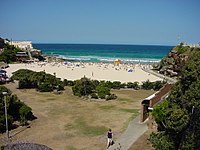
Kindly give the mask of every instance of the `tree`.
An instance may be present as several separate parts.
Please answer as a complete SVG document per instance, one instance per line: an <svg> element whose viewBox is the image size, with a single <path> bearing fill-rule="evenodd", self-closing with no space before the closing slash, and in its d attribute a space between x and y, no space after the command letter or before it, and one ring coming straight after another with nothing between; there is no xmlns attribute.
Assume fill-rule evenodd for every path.
<svg viewBox="0 0 200 150"><path fill-rule="evenodd" d="M150 140L155 148L156 149L172 149L177 150L181 149L186 150L194 150L199 149L200 145L199 138L200 140L200 66L200 51L195 51L183 68L181 74L180 79L173 88L170 95L165 102L155 107L152 113L158 125L158 133L151 134ZM167 146L163 148L164 144L166 142ZM168 139L163 143L163 139Z"/></svg>
<svg viewBox="0 0 200 150"><path fill-rule="evenodd" d="M165 133L167 132L161 131L163 132L153 133L150 135L150 140L153 145L153 146L155 149L156 150L171 150L169 149L173 150L175 146L174 147L174 143L173 141L168 134Z"/></svg>
<svg viewBox="0 0 200 150"><path fill-rule="evenodd" d="M74 95L79 96L87 96L94 92L95 87L94 84L90 81L91 80L85 77L84 77L79 80L75 81L75 84L72 88Z"/></svg>

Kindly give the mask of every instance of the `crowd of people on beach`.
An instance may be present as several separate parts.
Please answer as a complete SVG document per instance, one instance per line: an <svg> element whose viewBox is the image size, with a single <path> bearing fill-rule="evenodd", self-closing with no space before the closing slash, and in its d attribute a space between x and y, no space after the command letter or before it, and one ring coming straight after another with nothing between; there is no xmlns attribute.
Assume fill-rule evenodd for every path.
<svg viewBox="0 0 200 150"><path fill-rule="evenodd" d="M121 70L130 72L134 72L136 71L136 67L140 67L139 68L144 70L148 70L153 68L151 64L143 64L127 63L123 63L116 65L113 63L106 63L102 62L98 63L90 62L33 62L31 63L26 63L23 65L30 67L28 66L33 67L36 65L40 67L51 66L59 67L64 66L67 68L71 68L72 70L76 68L84 68L92 66L94 66L100 69L106 70L107 69Z"/></svg>
<svg viewBox="0 0 200 150"><path fill-rule="evenodd" d="M111 81L130 82L134 82L136 81L140 83L147 80L153 81L160 80L160 79L155 76L151 75L145 71L153 68L151 64L145 64L137 63L139 64L133 63L121 62L117 64L113 62L77 62L64 61L59 60L57 61L38 61L26 63L14 64L10 64L10 67L6 69L8 72L9 76L12 76L12 72L14 72L18 70L19 69L28 69L39 72L40 71L44 71L53 75L55 73L57 77L62 79L77 80L85 76L94 80L104 80Z"/></svg>

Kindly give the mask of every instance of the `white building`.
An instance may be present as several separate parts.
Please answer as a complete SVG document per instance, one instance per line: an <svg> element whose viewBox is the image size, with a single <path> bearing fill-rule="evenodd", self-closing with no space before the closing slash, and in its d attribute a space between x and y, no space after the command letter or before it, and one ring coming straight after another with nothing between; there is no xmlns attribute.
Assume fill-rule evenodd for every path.
<svg viewBox="0 0 200 150"><path fill-rule="evenodd" d="M32 42L30 41L5 41L5 43L9 43L7 44L12 45L19 48L23 50L32 49L33 49Z"/></svg>

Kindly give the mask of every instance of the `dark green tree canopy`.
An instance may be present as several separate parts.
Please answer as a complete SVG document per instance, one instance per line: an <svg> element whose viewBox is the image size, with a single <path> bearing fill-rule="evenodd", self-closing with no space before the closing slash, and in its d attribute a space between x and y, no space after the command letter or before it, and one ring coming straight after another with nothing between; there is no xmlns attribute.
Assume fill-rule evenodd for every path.
<svg viewBox="0 0 200 150"><path fill-rule="evenodd" d="M9 129L12 129L13 123L14 121L18 121L22 124L24 125L26 124L28 120L30 120L34 119L33 112L32 114L32 109L24 103L19 100L17 96L11 93L11 91L4 86L0 86L0 133L5 132L6 129L5 122L4 105L5 107L4 100L6 98L7 107L8 119L8 125ZM9 94L7 95L2 95L2 92L6 92Z"/></svg>
<svg viewBox="0 0 200 150"><path fill-rule="evenodd" d="M199 149L200 145L200 86L200 51L195 51L186 64L183 68L181 75L179 80L173 88L167 100L159 105L156 106L152 113L158 125L158 133L151 134L150 140L155 148L157 150L164 149L169 150L167 149L182 150L195 150Z"/></svg>
<svg viewBox="0 0 200 150"><path fill-rule="evenodd" d="M12 79L15 80L19 80L19 88L23 89L24 88L35 88L39 91L44 92L49 92L55 90L53 89L62 90L64 89L64 82L61 81L60 78L56 78L54 75L48 74L43 71L39 72L32 71L32 70L25 69L21 69L13 73Z"/></svg>

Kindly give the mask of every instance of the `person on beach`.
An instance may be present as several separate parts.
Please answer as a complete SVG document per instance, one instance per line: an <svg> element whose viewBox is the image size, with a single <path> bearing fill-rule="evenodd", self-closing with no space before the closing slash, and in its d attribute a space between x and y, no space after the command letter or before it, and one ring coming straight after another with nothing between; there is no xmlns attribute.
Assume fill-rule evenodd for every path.
<svg viewBox="0 0 200 150"><path fill-rule="evenodd" d="M107 133L107 150L112 144L113 146L113 139L112 141L113 135L113 134L110 128L109 131Z"/></svg>

